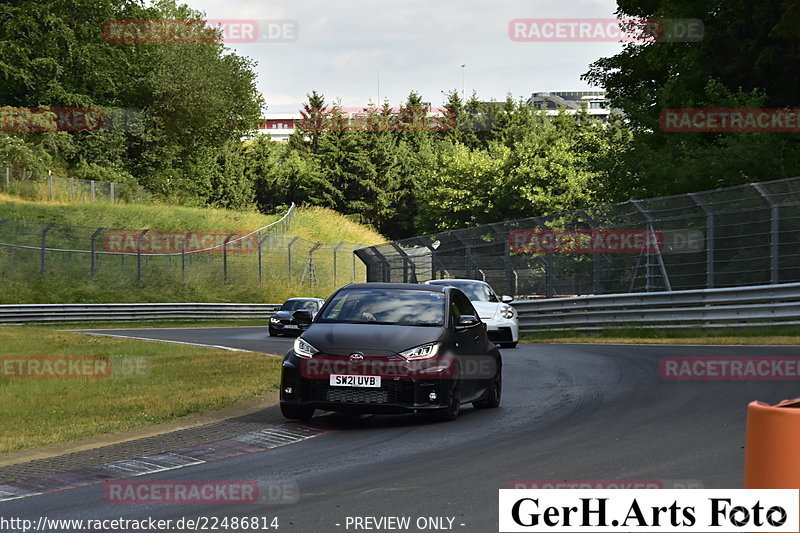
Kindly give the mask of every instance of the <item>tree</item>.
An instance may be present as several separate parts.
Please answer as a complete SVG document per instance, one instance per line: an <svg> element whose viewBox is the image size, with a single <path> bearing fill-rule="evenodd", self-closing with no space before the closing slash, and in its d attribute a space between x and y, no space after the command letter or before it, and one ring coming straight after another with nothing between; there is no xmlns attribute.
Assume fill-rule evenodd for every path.
<svg viewBox="0 0 800 533"><path fill-rule="evenodd" d="M702 40L686 43L674 42L630 43L619 54L596 61L584 76L585 80L605 88L614 105L623 109L635 134L630 150L624 157L628 172L635 177L640 194L647 195L682 193L748 182L782 178L800 173L800 144L795 133L669 133L661 131L659 120L662 110L674 108L797 107L800 99L800 75L795 67L800 59L800 31L797 24L800 8L795 1L769 0L763 2L700 0L618 0L617 16L650 19L698 18L704 22L705 30Z"/></svg>
<svg viewBox="0 0 800 533"><path fill-rule="evenodd" d="M303 106L301 113L302 119L297 122L295 131L290 138L289 142L291 147L302 152L309 152L313 154L318 154L319 150L319 140L323 136L326 126L328 118L328 111L325 106L325 97L314 90L309 94L307 94L307 101Z"/></svg>
<svg viewBox="0 0 800 533"><path fill-rule="evenodd" d="M105 122L102 130L11 134L28 144L46 147L54 165L99 176L135 176L148 190L163 196L201 203L219 200L198 195L211 192L208 181L217 169L204 167L227 161L230 143L253 131L261 114L263 102L255 87L254 63L230 53L219 42L183 43L162 43L108 42L103 33L105 22L116 20L180 19L202 23L204 15L172 0L160 0L147 7L135 0L22 0L0 5L0 75L5 80L0 89L0 101L22 108L86 108L103 110L104 119L116 113L137 115L134 124L111 130Z"/></svg>

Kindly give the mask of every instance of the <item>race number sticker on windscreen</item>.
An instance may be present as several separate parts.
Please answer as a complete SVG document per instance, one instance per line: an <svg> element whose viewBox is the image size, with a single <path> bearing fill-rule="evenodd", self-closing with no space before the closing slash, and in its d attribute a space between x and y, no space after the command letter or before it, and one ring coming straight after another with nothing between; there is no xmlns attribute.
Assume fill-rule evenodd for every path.
<svg viewBox="0 0 800 533"><path fill-rule="evenodd" d="M330 386L354 387L373 388L380 388L381 384L381 376L349 375L338 375L330 374Z"/></svg>

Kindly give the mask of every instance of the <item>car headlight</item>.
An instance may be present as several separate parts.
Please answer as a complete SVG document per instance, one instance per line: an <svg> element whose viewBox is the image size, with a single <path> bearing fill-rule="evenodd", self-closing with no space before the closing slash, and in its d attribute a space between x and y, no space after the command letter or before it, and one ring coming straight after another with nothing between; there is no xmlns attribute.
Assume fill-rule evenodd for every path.
<svg viewBox="0 0 800 533"><path fill-rule="evenodd" d="M270 320L271 323L276 324L280 323L280 320L274 317L271 317Z"/></svg>
<svg viewBox="0 0 800 533"><path fill-rule="evenodd" d="M514 308L508 305L503 305L500 310L500 313L502 317L506 319L510 319L514 317L515 316L515 312Z"/></svg>
<svg viewBox="0 0 800 533"><path fill-rule="evenodd" d="M297 337L294 342L294 351L297 356L302 358L309 359L319 351L301 337Z"/></svg>
<svg viewBox="0 0 800 533"><path fill-rule="evenodd" d="M429 359L434 357L438 354L440 347L440 343L436 342L423 345L401 352L400 355L407 360L414 360Z"/></svg>

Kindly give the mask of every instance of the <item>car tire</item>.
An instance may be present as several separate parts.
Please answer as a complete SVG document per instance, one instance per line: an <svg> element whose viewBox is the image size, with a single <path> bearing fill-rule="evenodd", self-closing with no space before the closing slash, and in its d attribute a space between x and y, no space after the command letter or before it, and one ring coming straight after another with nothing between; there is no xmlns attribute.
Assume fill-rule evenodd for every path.
<svg viewBox="0 0 800 533"><path fill-rule="evenodd" d="M313 417L315 409L311 407L299 405L281 403L280 405L281 413L285 418L293 420L307 420Z"/></svg>
<svg viewBox="0 0 800 533"><path fill-rule="evenodd" d="M516 342L499 343L500 348L507 349L512 349L517 347L518 341L514 341Z"/></svg>
<svg viewBox="0 0 800 533"><path fill-rule="evenodd" d="M493 379L486 392L484 397L480 400L473 402L473 406L477 409L497 408L500 404L502 393L502 369L499 370Z"/></svg>
<svg viewBox="0 0 800 533"><path fill-rule="evenodd" d="M437 410L434 416L437 421L451 421L456 419L460 412L461 400L460 391L458 385L458 381L454 380L450 382L450 390L448 396L448 406L444 408Z"/></svg>
<svg viewBox="0 0 800 533"><path fill-rule="evenodd" d="M268 328L268 335L271 336L276 336L280 335L278 333L274 331L270 328L269 330Z"/></svg>

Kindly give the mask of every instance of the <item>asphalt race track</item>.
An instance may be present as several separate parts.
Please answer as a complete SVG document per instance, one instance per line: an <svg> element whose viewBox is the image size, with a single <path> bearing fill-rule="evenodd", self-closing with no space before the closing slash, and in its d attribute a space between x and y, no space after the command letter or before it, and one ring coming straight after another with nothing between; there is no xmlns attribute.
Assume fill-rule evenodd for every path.
<svg viewBox="0 0 800 533"><path fill-rule="evenodd" d="M0 515L27 518L172 518L206 516L277 516L281 531L316 532L345 531L346 516L412 516L454 517L453 530L468 532L497 532L497 490L518 479L553 480L694 480L706 488L742 488L744 427L747 404L754 399L771 403L800 396L800 387L793 381L669 381L659 378L659 359L672 356L800 356L800 347L653 346L520 344L518 349L504 351L504 389L500 409L477 411L466 405L455 422L433 423L418 415L360 417L320 413L309 423L331 431L310 439L268 451L141 477L136 480L295 480L300 489L300 501L289 505L108 505L100 485L0 503ZM125 335L219 345L282 354L293 341L266 337L266 327L105 331Z"/></svg>

